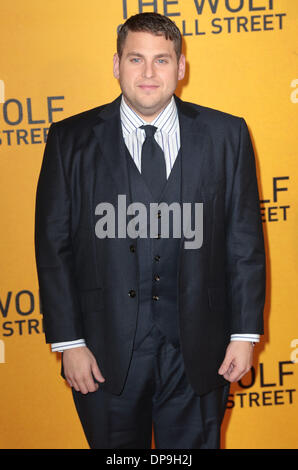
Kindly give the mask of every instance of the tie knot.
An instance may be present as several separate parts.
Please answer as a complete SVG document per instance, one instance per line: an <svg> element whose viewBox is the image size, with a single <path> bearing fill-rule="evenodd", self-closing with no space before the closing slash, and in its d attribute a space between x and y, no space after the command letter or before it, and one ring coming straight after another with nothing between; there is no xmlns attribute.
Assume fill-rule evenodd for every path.
<svg viewBox="0 0 298 470"><path fill-rule="evenodd" d="M141 126L140 127L140 128L145 130L146 136L146 138L152 138L154 135L157 129L157 127L150 125L143 125Z"/></svg>

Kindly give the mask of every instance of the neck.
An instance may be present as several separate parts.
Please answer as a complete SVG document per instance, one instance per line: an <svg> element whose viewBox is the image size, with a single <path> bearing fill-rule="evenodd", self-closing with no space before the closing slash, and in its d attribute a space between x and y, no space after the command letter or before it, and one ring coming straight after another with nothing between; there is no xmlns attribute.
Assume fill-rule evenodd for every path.
<svg viewBox="0 0 298 470"><path fill-rule="evenodd" d="M172 96L165 105L153 114L147 115L142 114L141 112L134 107L124 95L123 96L124 100L127 105L144 121L148 124L149 124L166 108L170 102L172 98Z"/></svg>

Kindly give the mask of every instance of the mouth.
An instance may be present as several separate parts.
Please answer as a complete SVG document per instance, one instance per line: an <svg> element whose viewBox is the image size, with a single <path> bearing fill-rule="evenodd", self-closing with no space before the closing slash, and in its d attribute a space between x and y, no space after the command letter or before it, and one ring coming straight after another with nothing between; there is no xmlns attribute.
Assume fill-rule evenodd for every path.
<svg viewBox="0 0 298 470"><path fill-rule="evenodd" d="M143 90L155 90L160 86L156 85L147 85L143 84L145 85L139 85L139 89L140 88Z"/></svg>

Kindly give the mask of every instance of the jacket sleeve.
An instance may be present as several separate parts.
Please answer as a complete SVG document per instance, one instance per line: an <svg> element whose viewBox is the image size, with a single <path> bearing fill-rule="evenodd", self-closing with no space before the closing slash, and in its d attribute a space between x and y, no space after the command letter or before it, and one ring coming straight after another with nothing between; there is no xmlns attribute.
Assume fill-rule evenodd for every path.
<svg viewBox="0 0 298 470"><path fill-rule="evenodd" d="M228 208L226 232L227 278L231 334L247 333L264 334L263 321L263 312L265 300L265 287L266 283L265 274L266 267L263 231L259 205L259 196L254 152L245 120L241 118L238 153L233 178L230 202Z"/></svg>
<svg viewBox="0 0 298 470"><path fill-rule="evenodd" d="M71 202L69 189L65 175L57 130L57 124L52 123L50 127L37 186L35 212L35 252L41 308L46 339L47 343L67 341L83 337L80 308L74 274L74 262L70 232L70 226Z"/></svg>

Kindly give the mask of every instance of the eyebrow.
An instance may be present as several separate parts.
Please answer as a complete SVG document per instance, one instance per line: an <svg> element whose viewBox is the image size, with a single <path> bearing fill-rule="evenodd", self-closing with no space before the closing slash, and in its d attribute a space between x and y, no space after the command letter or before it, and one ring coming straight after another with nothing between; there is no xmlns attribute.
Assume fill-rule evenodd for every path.
<svg viewBox="0 0 298 470"><path fill-rule="evenodd" d="M172 56L172 55L168 53L159 53L161 54L157 54L153 57L156 58L166 57L171 58ZM145 57L140 53L132 51L127 54L127 57L134 56L141 57Z"/></svg>

